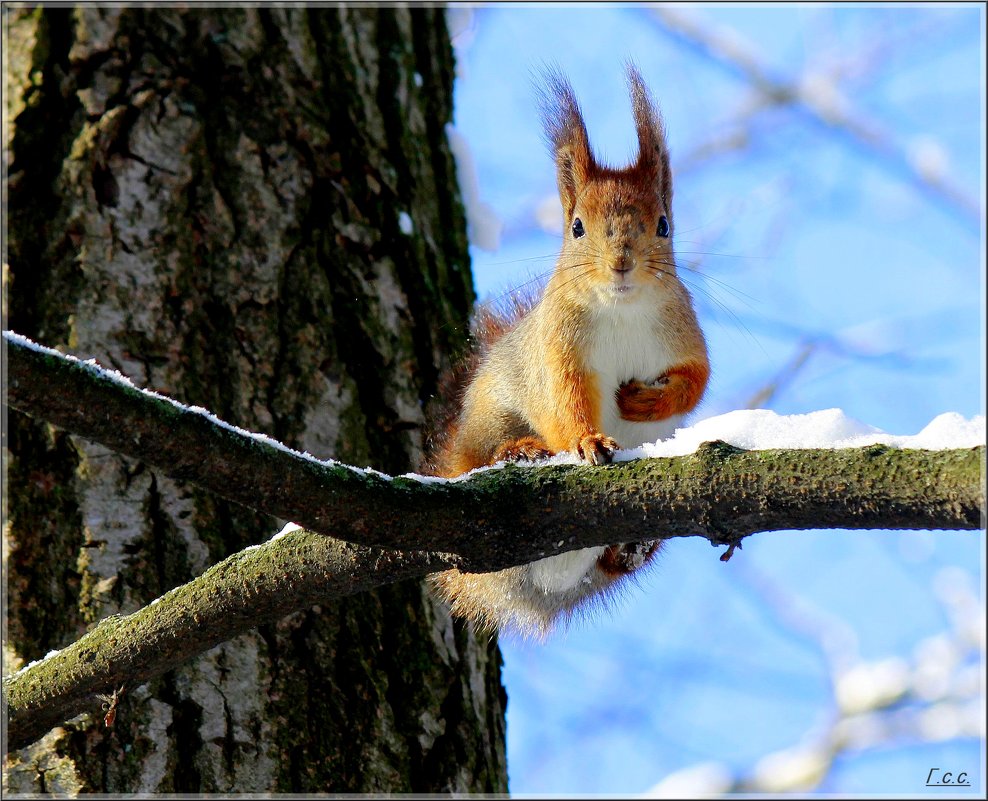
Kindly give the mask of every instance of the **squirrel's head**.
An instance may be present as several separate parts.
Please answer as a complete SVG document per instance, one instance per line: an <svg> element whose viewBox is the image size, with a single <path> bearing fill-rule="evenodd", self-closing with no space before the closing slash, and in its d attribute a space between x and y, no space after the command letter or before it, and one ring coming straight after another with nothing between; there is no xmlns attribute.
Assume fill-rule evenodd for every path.
<svg viewBox="0 0 988 801"><path fill-rule="evenodd" d="M589 284L610 298L634 297L641 288L660 284L663 277L676 275L672 243L672 181L663 123L637 69L629 63L627 73L639 146L635 163L621 170L599 165L591 149L584 120L571 85L557 72L547 72L542 99L545 132L556 162L559 192L564 214L563 244L560 265L572 287Z"/></svg>

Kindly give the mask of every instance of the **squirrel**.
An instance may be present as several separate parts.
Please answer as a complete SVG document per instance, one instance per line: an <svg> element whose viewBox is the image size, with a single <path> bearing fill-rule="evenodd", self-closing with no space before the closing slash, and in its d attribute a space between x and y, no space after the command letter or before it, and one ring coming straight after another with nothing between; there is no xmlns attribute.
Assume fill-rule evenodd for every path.
<svg viewBox="0 0 988 801"><path fill-rule="evenodd" d="M441 439L426 464L425 472L449 478L498 461L536 460L563 451L572 451L594 466L610 462L615 450L670 436L685 415L701 401L710 373L706 344L688 291L677 275L673 248L672 177L663 123L637 68L629 63L627 73L639 147L636 162L621 170L599 164L591 149L583 116L571 85L558 71L547 72L541 98L545 134L555 159L559 193L564 215L564 239L554 271L538 302L517 301L507 312L483 308L474 320L473 335L479 347L449 380L445 392L454 396ZM453 569L432 575L432 584L454 613L488 629L510 629L541 637L592 597L608 598L618 580L642 567L655 554L662 540L581 549L491 573L466 573Z"/></svg>

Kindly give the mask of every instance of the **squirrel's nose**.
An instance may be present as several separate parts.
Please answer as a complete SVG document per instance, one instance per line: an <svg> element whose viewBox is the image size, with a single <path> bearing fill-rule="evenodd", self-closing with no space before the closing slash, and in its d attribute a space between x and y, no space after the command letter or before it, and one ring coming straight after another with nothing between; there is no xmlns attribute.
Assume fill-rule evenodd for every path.
<svg viewBox="0 0 988 801"><path fill-rule="evenodd" d="M621 273L625 273L630 271L634 268L635 264L632 252L630 247L624 247L612 265L612 269L616 272Z"/></svg>

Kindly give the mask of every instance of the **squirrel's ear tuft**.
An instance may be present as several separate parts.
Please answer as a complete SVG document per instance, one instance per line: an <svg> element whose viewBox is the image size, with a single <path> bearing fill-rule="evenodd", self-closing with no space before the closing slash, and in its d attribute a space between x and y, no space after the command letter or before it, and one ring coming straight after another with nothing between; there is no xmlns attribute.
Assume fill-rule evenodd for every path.
<svg viewBox="0 0 988 801"><path fill-rule="evenodd" d="M557 69L547 68L542 72L539 88L545 136L556 160L559 191L566 219L572 217L577 195L596 168L585 124L574 91L569 83Z"/></svg>
<svg viewBox="0 0 988 801"><path fill-rule="evenodd" d="M661 117L636 66L631 63L627 63L627 75L639 144L639 154L633 169L655 183L657 191L668 213L671 202L671 171L664 127Z"/></svg>

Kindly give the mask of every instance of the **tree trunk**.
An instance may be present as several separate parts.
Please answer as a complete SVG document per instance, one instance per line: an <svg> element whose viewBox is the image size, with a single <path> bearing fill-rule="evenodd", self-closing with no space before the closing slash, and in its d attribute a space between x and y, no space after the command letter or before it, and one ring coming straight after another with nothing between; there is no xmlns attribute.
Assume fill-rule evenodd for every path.
<svg viewBox="0 0 988 801"><path fill-rule="evenodd" d="M75 9L8 9L7 15L9 184L9 324L13 330L83 358L95 357L146 386L317 455L399 474L415 467L422 453L425 401L433 394L444 358L462 345L472 292L462 214L444 127L451 118L452 57L441 9L136 9L83 7ZM505 792L504 707L498 648L459 626L417 580L357 596L258 628L143 686L125 686L112 728L90 715L80 716L7 760L4 789L19 792ZM280 524L11 410L8 435L8 671L69 643L110 614L131 612L244 546L271 538Z"/></svg>

